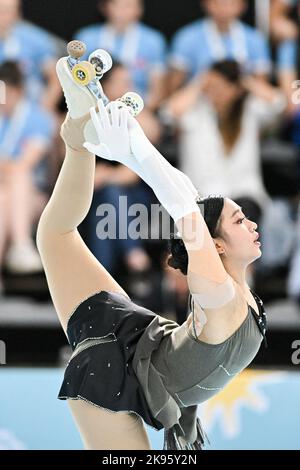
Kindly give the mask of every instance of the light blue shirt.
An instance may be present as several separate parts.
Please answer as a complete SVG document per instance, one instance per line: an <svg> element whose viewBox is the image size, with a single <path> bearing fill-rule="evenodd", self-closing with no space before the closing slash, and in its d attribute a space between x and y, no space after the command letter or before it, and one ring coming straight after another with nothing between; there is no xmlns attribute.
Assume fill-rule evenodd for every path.
<svg viewBox="0 0 300 470"><path fill-rule="evenodd" d="M282 42L278 49L277 58L277 65L278 69L280 72L285 71L294 71L297 65L297 45L296 41L291 40L287 40L287 41Z"/></svg>
<svg viewBox="0 0 300 470"><path fill-rule="evenodd" d="M54 42L48 33L33 25L22 22L18 22L5 40L0 39L0 63L7 61L15 61L19 63L24 74L26 81L27 90L31 98L38 100L41 98L41 92L45 85L43 79L43 67L51 60L55 60L56 56L56 52Z"/></svg>
<svg viewBox="0 0 300 470"><path fill-rule="evenodd" d="M105 49L111 54L113 58L127 66L130 72L135 91L145 97L148 91L149 83L152 73L164 73L166 66L166 41L161 33L141 23L136 23L129 28L125 33L121 35L116 33L108 24L94 25L84 28L77 32L74 38L83 41L87 47L87 55L99 48Z"/></svg>
<svg viewBox="0 0 300 470"><path fill-rule="evenodd" d="M271 64L269 48L266 38L257 30L239 21L234 22L229 33L225 34L220 34L216 27L215 23L210 19L203 20L199 20L182 28L176 33L172 42L170 61L172 67L186 71L189 79L190 78L209 69L213 63L221 60L234 59L241 64L245 73L268 73L271 69Z"/></svg>
<svg viewBox="0 0 300 470"><path fill-rule="evenodd" d="M20 103L19 112L15 112L16 118L12 117L5 117L0 115L0 155L4 154L14 159L18 159L22 152L23 146L27 141L33 139L42 142L46 147L49 143L52 137L54 129L54 121L51 115L36 104L26 99ZM8 133L12 133L13 139L8 139Z"/></svg>
<svg viewBox="0 0 300 470"><path fill-rule="evenodd" d="M50 143L54 133L55 123L52 115L45 111L37 104L26 99L19 102L13 116L7 117L0 115L0 158L6 158L17 161L21 156L25 145L28 141L33 140L40 143L46 150ZM46 161L42 160L33 170L33 176L36 184L40 189L44 189L46 182L46 172L47 168Z"/></svg>

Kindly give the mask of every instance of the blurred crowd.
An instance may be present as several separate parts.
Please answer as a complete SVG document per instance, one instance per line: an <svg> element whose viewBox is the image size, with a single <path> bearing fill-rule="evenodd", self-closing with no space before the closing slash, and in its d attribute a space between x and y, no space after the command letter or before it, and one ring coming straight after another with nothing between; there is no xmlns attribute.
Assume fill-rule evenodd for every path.
<svg viewBox="0 0 300 470"><path fill-rule="evenodd" d="M247 8L247 0L199 0L199 19L182 27L169 42L162 32L143 24L144 0L100 0L98 7L105 22L97 22L76 32L73 38L81 40L87 45L87 55L99 47L107 50L113 58L114 66L102 79L103 90L111 101L130 91L137 91L145 100L145 109L138 118L149 138L173 164L187 174L202 196L218 194L231 198L241 205L246 215L257 223L262 242L263 256L249 271L249 282L254 284L257 273L269 273L283 266L287 267L287 295L300 302L300 86L297 80L300 70L300 0L270 0L269 23L262 32L241 20ZM0 95L0 274L0 291L5 295L5 272L21 276L43 271L34 241L38 219L49 198L64 158L64 147L59 135L59 128L65 117L66 109L55 71L56 60L63 54L56 38L22 18L22 2L18 0L0 0L0 81L5 83L5 100ZM124 238L99 240L96 227L104 216L99 208L102 204L113 204L119 221L123 214L119 201L121 196L127 196L127 206L142 202L147 208L157 202L151 189L126 167L97 158L94 196L91 209L80 230L87 245L103 265L116 277L124 276L128 285L124 286L135 299L143 298L146 306L163 310L176 308L178 321L184 319L187 296L187 282L180 273L166 267L167 241ZM128 216L128 227L134 218Z"/></svg>

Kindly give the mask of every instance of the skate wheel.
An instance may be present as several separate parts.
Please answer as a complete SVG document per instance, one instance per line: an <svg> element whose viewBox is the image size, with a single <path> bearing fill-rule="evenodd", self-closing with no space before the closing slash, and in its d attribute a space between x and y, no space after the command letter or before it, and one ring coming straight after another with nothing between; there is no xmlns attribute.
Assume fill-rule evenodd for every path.
<svg viewBox="0 0 300 470"><path fill-rule="evenodd" d="M126 105L129 109L133 116L137 116L143 109L144 107L144 103L142 98L137 93L133 92L128 92L120 98L119 97L119 101Z"/></svg>
<svg viewBox="0 0 300 470"><path fill-rule="evenodd" d="M86 50L86 47L84 43L80 41L76 40L72 40L74 41L69 42L67 46L67 50L70 57L77 59L81 57L85 54Z"/></svg>
<svg viewBox="0 0 300 470"><path fill-rule="evenodd" d="M72 70L72 74L75 81L77 83L81 85L87 85L96 77L96 73L94 68L93 65L86 61L84 61L75 65Z"/></svg>
<svg viewBox="0 0 300 470"><path fill-rule="evenodd" d="M89 55L89 62L93 65L96 71L97 76L100 76L107 72L111 69L112 65L112 59L109 53L106 51L102 49L98 49Z"/></svg>

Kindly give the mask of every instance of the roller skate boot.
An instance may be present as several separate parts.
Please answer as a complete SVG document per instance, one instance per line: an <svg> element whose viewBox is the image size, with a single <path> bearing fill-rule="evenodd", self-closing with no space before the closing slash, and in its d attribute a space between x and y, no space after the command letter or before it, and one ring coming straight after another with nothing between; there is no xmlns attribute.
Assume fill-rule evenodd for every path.
<svg viewBox="0 0 300 470"><path fill-rule="evenodd" d="M81 117L88 113L91 107L96 107L99 99L102 100L105 106L110 102L104 92L100 82L103 75L111 69L112 65L112 59L108 52L102 49L98 49L91 53L87 61L80 61L80 58L86 54L86 47L83 42L74 40L67 45L68 57L61 58L57 63L56 69L58 77L62 87L69 113L71 118L76 119ZM137 94L133 92L128 92L123 97L119 98L120 106L127 107L133 116L137 116L142 110L144 105L141 97ZM94 127L90 119L85 126L84 133L86 140L97 145L98 139Z"/></svg>

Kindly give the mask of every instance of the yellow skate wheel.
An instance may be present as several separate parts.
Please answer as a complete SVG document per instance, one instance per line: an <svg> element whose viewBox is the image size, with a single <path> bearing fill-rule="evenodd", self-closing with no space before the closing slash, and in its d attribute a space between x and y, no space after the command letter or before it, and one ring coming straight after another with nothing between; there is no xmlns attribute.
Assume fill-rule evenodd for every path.
<svg viewBox="0 0 300 470"><path fill-rule="evenodd" d="M87 61L83 61L75 65L73 69L72 70L72 74L75 81L77 83L81 85L87 85L96 77L96 73L95 69L91 63Z"/></svg>

